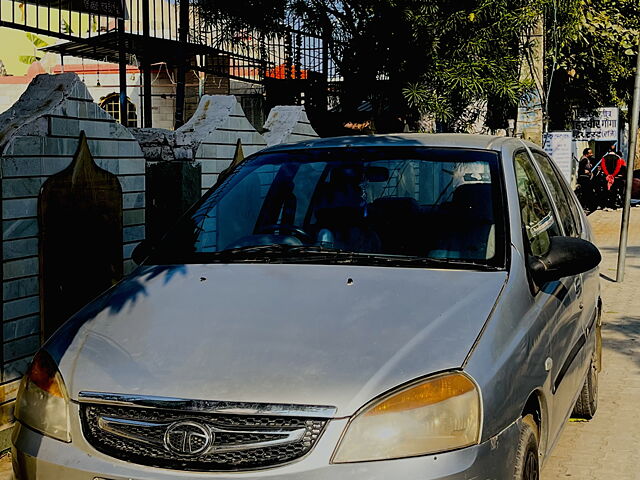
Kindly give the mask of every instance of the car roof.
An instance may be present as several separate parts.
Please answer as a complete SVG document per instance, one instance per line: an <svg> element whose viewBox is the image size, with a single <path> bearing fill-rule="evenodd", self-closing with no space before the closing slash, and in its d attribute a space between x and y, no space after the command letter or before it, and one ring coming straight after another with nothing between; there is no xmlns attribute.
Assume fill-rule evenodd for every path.
<svg viewBox="0 0 640 480"><path fill-rule="evenodd" d="M470 134L428 134L409 133L403 134L369 135L334 137L303 141L296 143L276 145L261 151L261 153L276 151L299 150L313 148L367 147L378 146L398 146L403 147L418 146L441 147L475 149L500 151L505 143L516 140L511 137L501 137L488 135Z"/></svg>

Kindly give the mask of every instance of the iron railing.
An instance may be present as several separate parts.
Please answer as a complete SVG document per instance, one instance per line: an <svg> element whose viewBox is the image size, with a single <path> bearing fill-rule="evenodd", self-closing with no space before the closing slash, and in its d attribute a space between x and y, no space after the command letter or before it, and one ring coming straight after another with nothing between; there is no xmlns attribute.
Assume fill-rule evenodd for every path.
<svg viewBox="0 0 640 480"><path fill-rule="evenodd" d="M178 0L123 0L122 8L129 61L153 49L153 61L175 62L175 52L190 58L190 67L197 70L209 71L260 84L265 78L292 79L306 79L313 72L327 79L336 76L328 57L327 42L319 35L306 31L298 18L288 18L279 33L267 34L250 30L232 31L223 24L210 25L197 5L189 4L188 33L181 35L180 20L180 4ZM116 4L109 0L0 0L0 26L19 29L39 37L30 36L36 49L59 40L65 40L75 45L76 49L49 45L49 49L61 53L100 60L113 60L117 53L118 24ZM145 13L145 2L148 7L148 17ZM160 58L164 52L167 60Z"/></svg>

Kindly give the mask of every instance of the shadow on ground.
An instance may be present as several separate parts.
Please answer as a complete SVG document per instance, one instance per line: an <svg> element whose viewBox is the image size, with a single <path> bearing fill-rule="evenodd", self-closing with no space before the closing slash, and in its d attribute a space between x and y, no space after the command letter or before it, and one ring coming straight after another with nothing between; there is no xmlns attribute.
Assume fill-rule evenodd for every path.
<svg viewBox="0 0 640 480"><path fill-rule="evenodd" d="M612 350L629 357L640 369L640 316L623 316L612 321L603 323L603 346L605 350Z"/></svg>
<svg viewBox="0 0 640 480"><path fill-rule="evenodd" d="M627 246L627 257L640 257L640 246ZM612 254L617 257L618 247L617 245L615 246L604 246L598 248L603 253Z"/></svg>
<svg viewBox="0 0 640 480"><path fill-rule="evenodd" d="M600 278L612 283L615 283L615 279L612 278L602 273L600 273Z"/></svg>

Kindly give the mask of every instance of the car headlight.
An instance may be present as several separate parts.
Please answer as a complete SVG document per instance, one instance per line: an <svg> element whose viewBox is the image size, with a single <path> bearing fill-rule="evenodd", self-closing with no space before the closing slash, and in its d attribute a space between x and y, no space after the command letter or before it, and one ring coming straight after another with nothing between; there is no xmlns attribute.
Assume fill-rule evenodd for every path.
<svg viewBox="0 0 640 480"><path fill-rule="evenodd" d="M71 442L69 419L69 398L61 375L54 360L44 350L40 350L35 356L20 385L16 400L15 417L23 424L50 437L66 442Z"/></svg>
<svg viewBox="0 0 640 480"><path fill-rule="evenodd" d="M451 373L433 377L394 392L373 402L364 408L352 418L344 433L333 457L333 463L342 463L399 458L437 453L470 446L479 443L481 424L481 403L480 394L476 385L469 377L461 373Z"/></svg>

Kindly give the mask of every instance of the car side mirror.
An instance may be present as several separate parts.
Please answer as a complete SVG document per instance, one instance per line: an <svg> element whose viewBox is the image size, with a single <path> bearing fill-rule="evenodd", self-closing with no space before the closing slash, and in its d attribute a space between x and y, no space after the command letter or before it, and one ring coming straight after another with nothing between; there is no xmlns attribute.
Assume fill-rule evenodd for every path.
<svg viewBox="0 0 640 480"><path fill-rule="evenodd" d="M153 247L149 240L145 239L140 242L134 249L132 253L132 260L138 265L142 264L143 261L152 253Z"/></svg>
<svg viewBox="0 0 640 480"><path fill-rule="evenodd" d="M551 237L549 251L542 257L529 256L529 269L534 280L539 284L586 272L598 266L601 261L601 255L597 247L590 242L580 238L566 237Z"/></svg>

